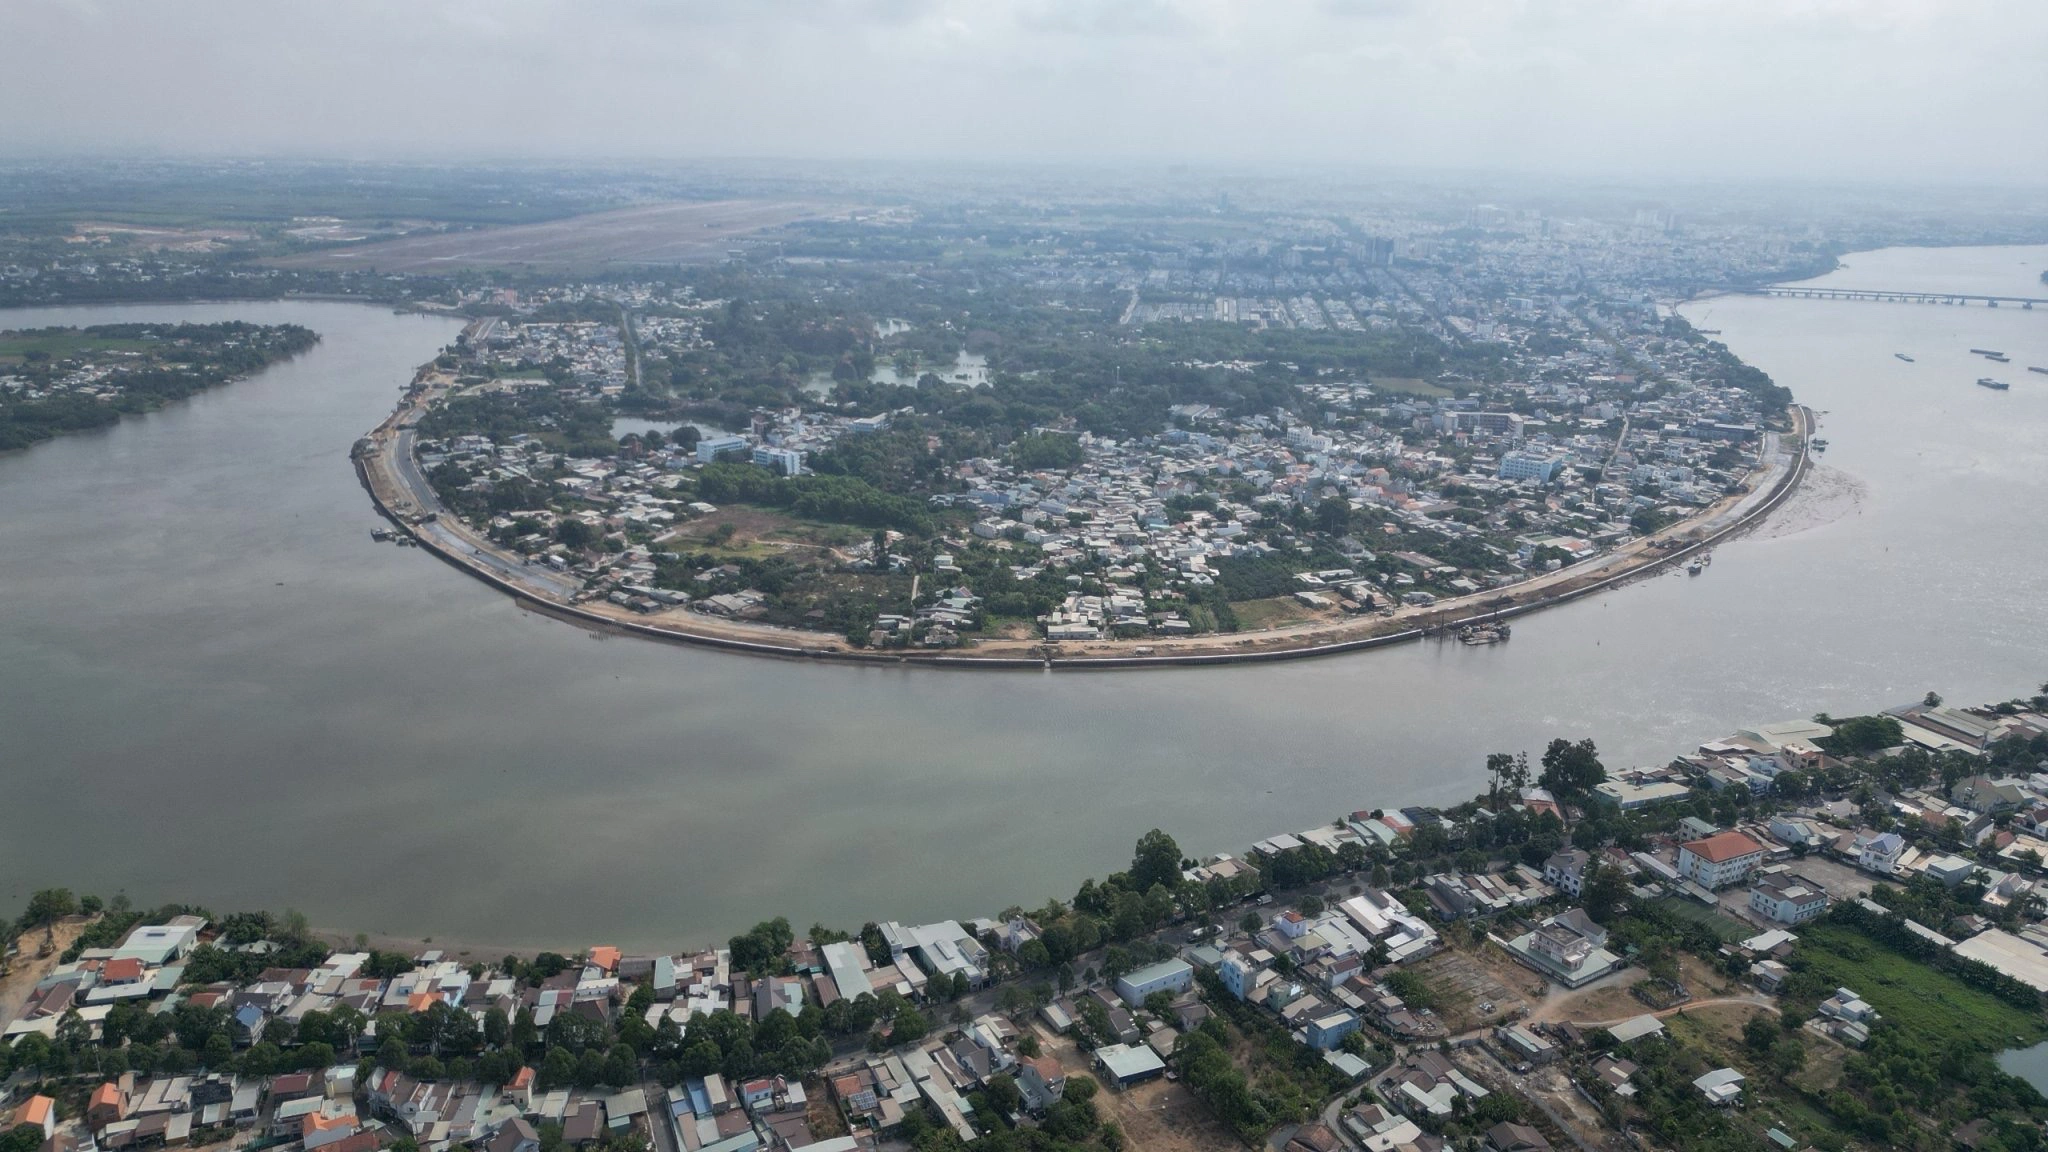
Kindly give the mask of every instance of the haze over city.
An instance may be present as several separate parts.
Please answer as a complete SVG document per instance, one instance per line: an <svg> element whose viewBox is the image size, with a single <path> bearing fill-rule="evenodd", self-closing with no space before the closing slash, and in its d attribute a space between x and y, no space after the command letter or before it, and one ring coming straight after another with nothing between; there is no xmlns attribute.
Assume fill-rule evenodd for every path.
<svg viewBox="0 0 2048 1152"><path fill-rule="evenodd" d="M1611 180L1681 178L2003 183L2047 180L2048 6L2026 0L1583 0L1576 2L1365 0L828 0L822 3L613 0L370 0L132 4L90 0L16 0L0 8L0 151L17 155L109 154L303 156L409 160L744 157L1192 163L1523 170Z"/></svg>
<svg viewBox="0 0 2048 1152"><path fill-rule="evenodd" d="M0 0L0 1152L2048 1152L2048 0Z"/></svg>

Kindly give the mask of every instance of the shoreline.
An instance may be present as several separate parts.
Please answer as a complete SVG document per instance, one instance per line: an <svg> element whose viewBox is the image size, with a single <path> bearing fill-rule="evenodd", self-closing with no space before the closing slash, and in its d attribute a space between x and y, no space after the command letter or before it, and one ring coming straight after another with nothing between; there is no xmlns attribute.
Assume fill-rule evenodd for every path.
<svg viewBox="0 0 2048 1152"><path fill-rule="evenodd" d="M431 492L413 480L408 433L441 386L424 369L402 402L351 452L353 466L376 511L420 548L513 599L521 608L596 631L765 657L858 665L1006 671L1110 671L1268 663L1334 656L1415 641L1469 624L1509 620L1559 605L1674 566L1755 526L1789 498L1810 470L1815 414L1801 403L1790 407L1791 423L1750 475L1770 484L1722 499L1693 517L1631 542L1579 572L1569 567L1513 585L1382 616L1301 623L1258 633L1137 641L1050 642L1042 639L986 641L974 651L882 652L852 647L839 637L668 610L659 624L600 602L578 604L545 591L551 571L526 580L524 559L504 552L451 518L444 518ZM1732 515L1733 519L1702 533L1702 527ZM1782 469L1774 461L1780 454L1789 457Z"/></svg>

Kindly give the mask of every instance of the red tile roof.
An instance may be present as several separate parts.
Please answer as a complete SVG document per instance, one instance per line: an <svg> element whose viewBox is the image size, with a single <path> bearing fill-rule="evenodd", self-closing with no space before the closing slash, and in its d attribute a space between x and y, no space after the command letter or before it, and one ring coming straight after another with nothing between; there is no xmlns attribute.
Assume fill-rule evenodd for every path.
<svg viewBox="0 0 2048 1152"><path fill-rule="evenodd" d="M1743 856L1763 851L1762 846L1745 834L1734 831L1727 831L1702 839L1686 843L1682 846L1694 855L1713 863L1720 863Z"/></svg>

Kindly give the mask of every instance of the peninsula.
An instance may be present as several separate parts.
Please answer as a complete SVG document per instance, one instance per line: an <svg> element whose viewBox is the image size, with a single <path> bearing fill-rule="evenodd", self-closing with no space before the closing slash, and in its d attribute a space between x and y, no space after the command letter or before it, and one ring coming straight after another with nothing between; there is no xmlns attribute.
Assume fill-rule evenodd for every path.
<svg viewBox="0 0 2048 1152"><path fill-rule="evenodd" d="M363 482L402 535L533 606L595 627L777 655L977 667L1116 666L1257 660L1342 651L1435 633L1484 644L1508 640L1513 616L1677 562L1704 569L1710 548L1776 507L1803 476L1813 418L1780 386L1669 311L1582 294L1472 295L1469 264L1502 271L1524 241L1488 237L1453 258L1396 268L1388 243L1346 240L1296 258L1319 291L1286 298L1182 296L1172 274L1088 305L1055 307L1046 276L1122 277L1088 261L1002 258L970 274L927 255L887 260L926 274L876 283L839 265L773 264L603 280L485 281L458 304L477 318L411 382L393 415L356 446ZM805 224L821 250L873 241L871 221ZM894 229L942 245L966 242L947 221ZM990 313L983 298L994 270L1005 274L1004 308ZM1098 233L1098 247L1138 243Z"/></svg>

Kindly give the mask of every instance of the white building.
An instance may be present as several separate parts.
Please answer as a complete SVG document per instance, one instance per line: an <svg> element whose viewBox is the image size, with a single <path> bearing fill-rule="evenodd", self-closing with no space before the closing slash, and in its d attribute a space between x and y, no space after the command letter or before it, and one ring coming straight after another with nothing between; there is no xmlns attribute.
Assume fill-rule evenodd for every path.
<svg viewBox="0 0 2048 1152"><path fill-rule="evenodd" d="M1764 854L1764 848L1750 837L1740 832L1729 831L1682 844L1677 866L1680 874L1709 889L1722 888L1744 880L1761 864Z"/></svg>
<svg viewBox="0 0 2048 1152"><path fill-rule="evenodd" d="M1777 872L1760 875L1748 896L1751 910L1774 922L1789 924L1800 924L1823 915L1828 910L1829 898L1824 889L1817 883L1791 872Z"/></svg>

